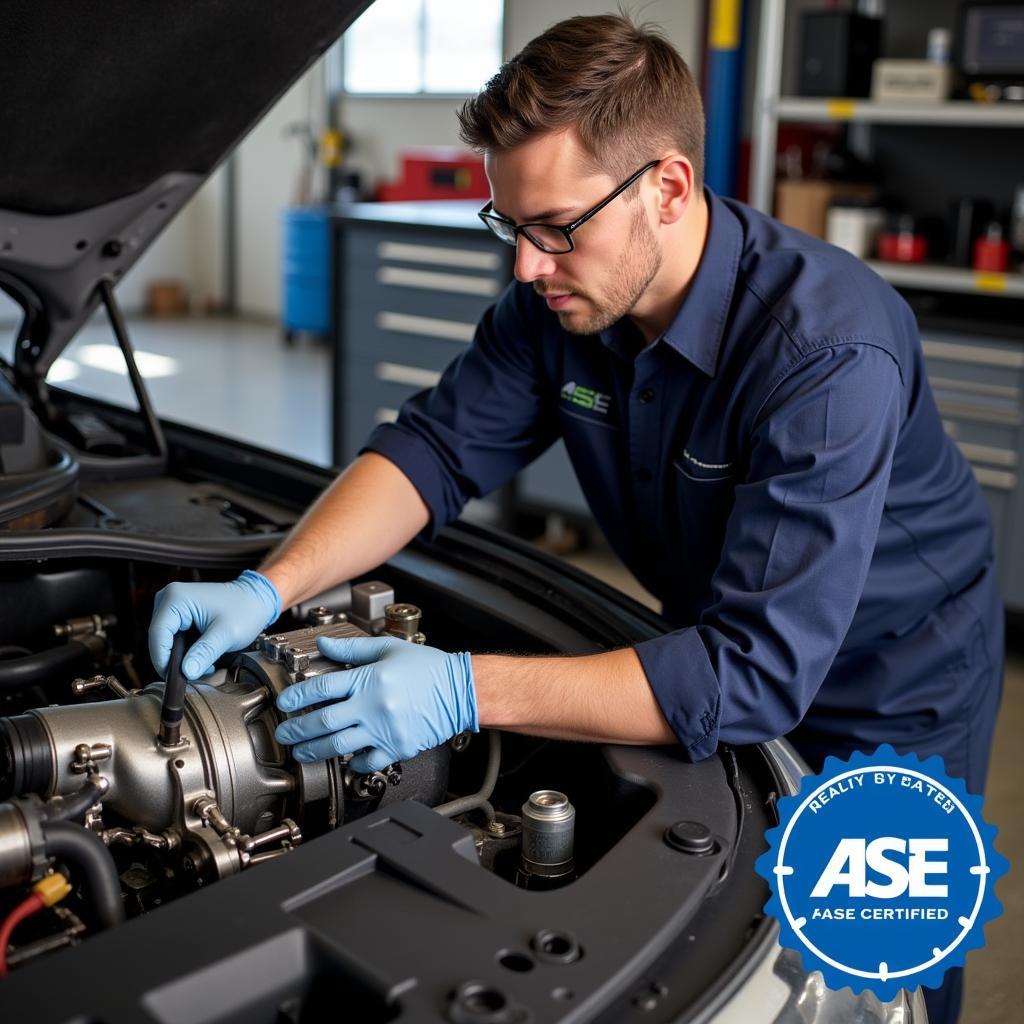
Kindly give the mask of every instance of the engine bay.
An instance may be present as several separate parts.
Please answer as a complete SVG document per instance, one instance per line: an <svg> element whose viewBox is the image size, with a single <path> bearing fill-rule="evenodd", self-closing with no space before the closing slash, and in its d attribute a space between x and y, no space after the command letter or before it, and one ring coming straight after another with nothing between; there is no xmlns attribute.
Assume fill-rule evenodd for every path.
<svg viewBox="0 0 1024 1024"><path fill-rule="evenodd" d="M666 1015L726 991L751 957L771 957L773 930L763 915L764 885L753 871L780 782L793 774L762 748L731 751L692 765L678 748L628 748L491 732L468 734L369 776L353 772L350 757L300 764L275 738L278 694L290 684L341 668L315 646L318 636L386 635L451 651L569 656L612 650L662 632L661 618L575 569L509 537L459 522L428 544L418 539L374 571L284 612L250 648L223 656L212 674L190 684L178 672L184 637L163 682L149 660L147 634L157 593L173 581L230 581L274 547L332 477L328 471L178 425L160 424L163 455L147 455L147 426L132 412L53 392L55 406L43 427L21 403L24 439L39 437L35 483L7 472L0 518L0 934L0 1008L40 1020L200 1022L335 1020L339 991L356 1019L530 1020L529 1007L549 1006L542 1016L618 1020L625 1006L656 1003ZM52 987L43 980L62 965L80 979L98 975L118 963L117 985Z"/></svg>
<svg viewBox="0 0 1024 1024"><path fill-rule="evenodd" d="M378 579L335 588L325 602L290 611L248 649L221 659L227 663L202 681L187 683L179 670L186 634L179 634L167 679L154 681L142 641L145 616L124 628L123 601L89 583L94 571L84 568L28 574L5 587L5 603L37 613L57 595L93 595L95 611L49 624L57 645L33 652L2 637L0 673L0 919L5 919L43 879L55 874L68 879L68 895L21 924L1 954L7 971L201 888L290 853L302 844L399 800L414 800L459 823L471 836L481 864L522 889L547 890L571 882L616 837L610 825L621 835L654 800L649 791L618 779L614 803L608 802L596 748L580 748L582 764L591 761L584 805L602 796L601 829L583 828L588 852L577 862L574 840L577 796L557 788L587 771L544 770L546 741L488 733L459 735L447 744L374 774L353 773L347 757L301 764L273 736L283 715L274 700L286 686L342 667L317 650L318 637L390 635L414 644L427 641L420 607L396 600L395 588ZM135 564L128 576L147 601L167 571Z"/></svg>

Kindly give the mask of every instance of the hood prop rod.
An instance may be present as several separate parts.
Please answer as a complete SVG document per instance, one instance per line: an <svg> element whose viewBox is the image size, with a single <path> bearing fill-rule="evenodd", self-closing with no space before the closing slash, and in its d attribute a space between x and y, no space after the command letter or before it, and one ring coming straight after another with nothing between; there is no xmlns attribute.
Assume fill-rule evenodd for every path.
<svg viewBox="0 0 1024 1024"><path fill-rule="evenodd" d="M156 415L143 379L137 367L132 346L123 316L114 296L112 284L109 280L105 279L98 284L98 290L112 328L126 363L131 383L155 453L160 458L166 460L168 453L168 447L162 428Z"/></svg>

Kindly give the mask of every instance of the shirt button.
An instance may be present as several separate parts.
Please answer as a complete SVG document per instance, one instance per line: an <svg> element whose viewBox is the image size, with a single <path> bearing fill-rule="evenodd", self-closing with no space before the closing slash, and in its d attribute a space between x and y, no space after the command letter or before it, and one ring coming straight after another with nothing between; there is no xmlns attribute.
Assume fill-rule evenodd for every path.
<svg viewBox="0 0 1024 1024"><path fill-rule="evenodd" d="M655 392L651 389L644 389L639 394L639 399L641 403L646 404L652 401L655 396Z"/></svg>
<svg viewBox="0 0 1024 1024"><path fill-rule="evenodd" d="M635 479L640 482L649 482L652 478L651 472L646 468L640 467L635 472Z"/></svg>

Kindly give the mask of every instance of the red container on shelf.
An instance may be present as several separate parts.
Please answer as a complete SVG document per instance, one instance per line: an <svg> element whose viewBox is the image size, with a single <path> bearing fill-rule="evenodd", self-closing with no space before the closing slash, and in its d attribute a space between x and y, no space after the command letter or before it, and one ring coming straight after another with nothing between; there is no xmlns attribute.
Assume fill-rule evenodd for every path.
<svg viewBox="0 0 1024 1024"><path fill-rule="evenodd" d="M926 259L928 249L927 238L916 231L913 218L905 216L900 218L895 230L885 230L879 235L878 246L878 258L884 261L910 263L920 263Z"/></svg>
<svg viewBox="0 0 1024 1024"><path fill-rule="evenodd" d="M989 225L985 236L975 240L973 252L973 270L981 272L1003 273L1008 270L1011 250L1010 242L1004 238L1002 227L998 222L994 222Z"/></svg>
<svg viewBox="0 0 1024 1024"><path fill-rule="evenodd" d="M400 179L396 182L387 182L377 185L375 198L380 201L446 200L475 198L483 200L490 197L490 189L484 170L484 162L479 156L450 147L422 147L402 152L400 159Z"/></svg>

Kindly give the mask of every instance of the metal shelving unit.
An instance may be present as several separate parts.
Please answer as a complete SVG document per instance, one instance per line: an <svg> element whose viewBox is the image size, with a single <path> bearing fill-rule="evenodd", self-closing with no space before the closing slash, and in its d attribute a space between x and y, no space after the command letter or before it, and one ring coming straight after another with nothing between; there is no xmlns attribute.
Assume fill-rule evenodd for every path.
<svg viewBox="0 0 1024 1024"><path fill-rule="evenodd" d="M870 124L897 124L942 127L976 127L1024 129L1024 106L953 101L940 104L884 104L857 98L810 98L781 96L782 65L786 12L786 0L764 0L761 14L758 61L755 88L751 180L751 205L767 213L773 212L778 125L779 121ZM927 288L941 291L1024 298L1024 273L989 274L937 265L902 264L868 261L872 269L897 287Z"/></svg>
<svg viewBox="0 0 1024 1024"><path fill-rule="evenodd" d="M989 335L930 329L921 339L927 370L945 428L968 459L988 501L992 514L1001 584L1008 608L1024 611L1024 503L1024 399L1024 347L1012 339L997 339ZM1024 129L1024 106L978 104L961 101L933 105L881 104L858 98L815 99L781 95L786 0L762 0L752 131L751 204L766 213L773 212L778 122L843 122L857 126L884 125ZM904 264L868 260L866 264L896 287L1017 299L1024 299L1024 272L984 273L936 264Z"/></svg>
<svg viewBox="0 0 1024 1024"><path fill-rule="evenodd" d="M985 104L968 101L952 101L939 104L908 104L880 103L865 99L841 98L820 99L799 97L780 97L771 104L776 121L815 122L837 121L870 124L892 124L960 127L991 127L1024 128L1024 105L1000 104Z"/></svg>
<svg viewBox="0 0 1024 1024"><path fill-rule="evenodd" d="M1024 298L1024 272L986 273L934 264L907 264L868 260L865 264L896 287L927 289L938 291L999 296L1010 298Z"/></svg>
<svg viewBox="0 0 1024 1024"><path fill-rule="evenodd" d="M781 89L786 13L786 0L762 0L752 130L751 205L765 212L772 213L776 166L778 122L843 122L863 124L895 124L928 126L1024 129L1024 105L974 103L967 101L952 101L940 104L884 104L858 98L838 98L824 99L782 96ZM954 291L955 278L942 276L944 284L931 280L928 285ZM966 291L976 291L975 275L966 272L961 279ZM890 265L872 265L880 272L895 282L889 275ZM1008 294L1018 294L1011 288L993 290Z"/></svg>

